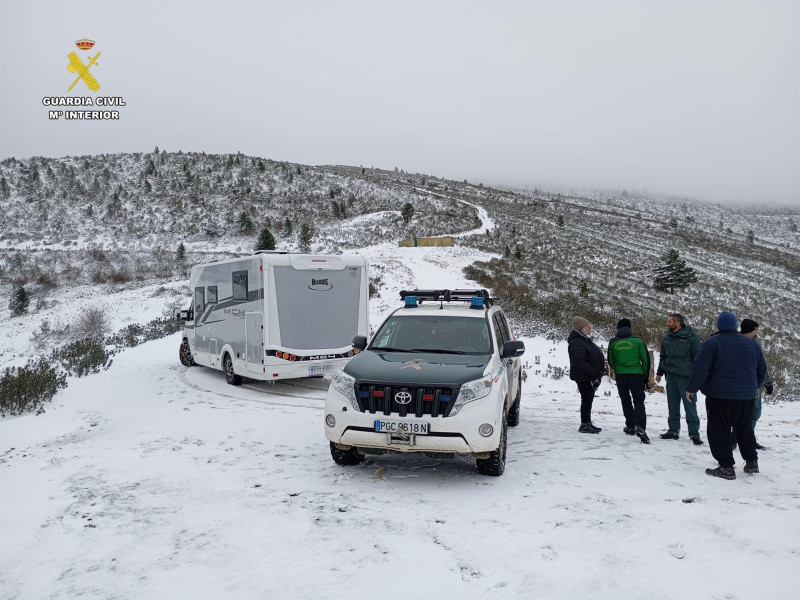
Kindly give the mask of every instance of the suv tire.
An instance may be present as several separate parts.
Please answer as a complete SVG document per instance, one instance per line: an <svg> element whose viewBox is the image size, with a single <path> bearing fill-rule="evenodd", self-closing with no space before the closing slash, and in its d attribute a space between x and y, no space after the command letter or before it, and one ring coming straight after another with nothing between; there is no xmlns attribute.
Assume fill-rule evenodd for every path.
<svg viewBox="0 0 800 600"><path fill-rule="evenodd" d="M365 457L363 454L359 453L355 447L352 447L348 450L339 450L334 443L330 441L330 450L332 458L337 465L344 466L352 466L360 463L364 461Z"/></svg>
<svg viewBox="0 0 800 600"><path fill-rule="evenodd" d="M231 385L236 386L241 385L243 380L242 376L235 373L231 357L227 352L224 356L223 361L224 370L226 378L226 382Z"/></svg>
<svg viewBox="0 0 800 600"><path fill-rule="evenodd" d="M481 475L494 476L500 476L504 473L505 467L507 444L507 431L508 421L507 416L504 412L501 430L501 437L499 445L497 449L491 452L489 458L485 459L476 459L476 466L478 471Z"/></svg>
<svg viewBox="0 0 800 600"><path fill-rule="evenodd" d="M521 391L521 376L518 382L518 388L516 396L508 414L508 419L507 419L509 427L515 427L519 424L520 420Z"/></svg>

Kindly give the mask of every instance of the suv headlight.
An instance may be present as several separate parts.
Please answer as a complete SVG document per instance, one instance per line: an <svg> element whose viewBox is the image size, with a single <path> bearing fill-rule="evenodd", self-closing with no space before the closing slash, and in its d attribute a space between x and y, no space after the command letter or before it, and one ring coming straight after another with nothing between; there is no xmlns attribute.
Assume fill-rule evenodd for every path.
<svg viewBox="0 0 800 600"><path fill-rule="evenodd" d="M483 378L465 383L461 385L458 397L452 410L450 416L457 414L462 406L469 402L485 397L491 392L493 381L490 375Z"/></svg>
<svg viewBox="0 0 800 600"><path fill-rule="evenodd" d="M354 388L355 382L355 378L339 370L332 378L331 386L337 391L348 398L355 410L361 411L360 410L355 394Z"/></svg>

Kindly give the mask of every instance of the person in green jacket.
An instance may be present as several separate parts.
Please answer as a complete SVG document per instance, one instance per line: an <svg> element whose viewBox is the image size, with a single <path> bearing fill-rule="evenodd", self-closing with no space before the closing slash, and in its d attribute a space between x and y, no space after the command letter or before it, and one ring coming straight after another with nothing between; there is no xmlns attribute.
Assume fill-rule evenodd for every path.
<svg viewBox="0 0 800 600"><path fill-rule="evenodd" d="M679 439L681 417L680 412L681 403L683 403L690 440L696 445L703 445L699 430L700 425L696 401L686 399L686 387L695 359L701 347L701 339L685 321L684 317L678 313L673 313L668 316L666 332L662 340L659 361L655 381L660 382L662 376L666 375L666 383L668 406L668 431L660 435L661 439Z"/></svg>
<svg viewBox="0 0 800 600"><path fill-rule="evenodd" d="M646 432L645 388L648 383L650 368L649 354L643 340L639 337L633 335L631 320L624 318L617 323L617 335L609 341L608 352L608 366L613 370L626 424L623 430L626 434L638 436L643 444L649 444L650 440Z"/></svg>

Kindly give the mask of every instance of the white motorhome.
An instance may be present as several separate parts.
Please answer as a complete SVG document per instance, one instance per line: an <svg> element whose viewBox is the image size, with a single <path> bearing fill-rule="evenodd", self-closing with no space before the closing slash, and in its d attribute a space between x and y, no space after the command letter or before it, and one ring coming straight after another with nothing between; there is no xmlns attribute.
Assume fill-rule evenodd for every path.
<svg viewBox="0 0 800 600"><path fill-rule="evenodd" d="M181 315L186 320L180 354L183 365L198 364L225 371L227 383L238 386L244 377L268 381L332 373L341 368L353 355L352 341L355 336L368 334L368 264L364 257L355 255L327 256L268 251L260 251L251 256L194 266L191 271L190 285L193 291L192 308Z"/></svg>

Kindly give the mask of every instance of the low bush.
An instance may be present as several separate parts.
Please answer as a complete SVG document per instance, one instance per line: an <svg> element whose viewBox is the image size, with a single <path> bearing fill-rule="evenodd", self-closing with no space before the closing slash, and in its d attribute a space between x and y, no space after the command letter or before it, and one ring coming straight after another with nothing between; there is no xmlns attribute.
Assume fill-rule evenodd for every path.
<svg viewBox="0 0 800 600"><path fill-rule="evenodd" d="M40 358L36 361L30 360L26 366L6 368L0 382L0 416L15 415L34 411L38 414L44 412L44 403L50 401L59 390L67 387L66 374L59 371L44 358Z"/></svg>
<svg viewBox="0 0 800 600"><path fill-rule="evenodd" d="M106 350L103 338L90 337L77 340L53 351L51 355L51 361L60 363L69 375L80 377L110 368L112 358L114 352Z"/></svg>

